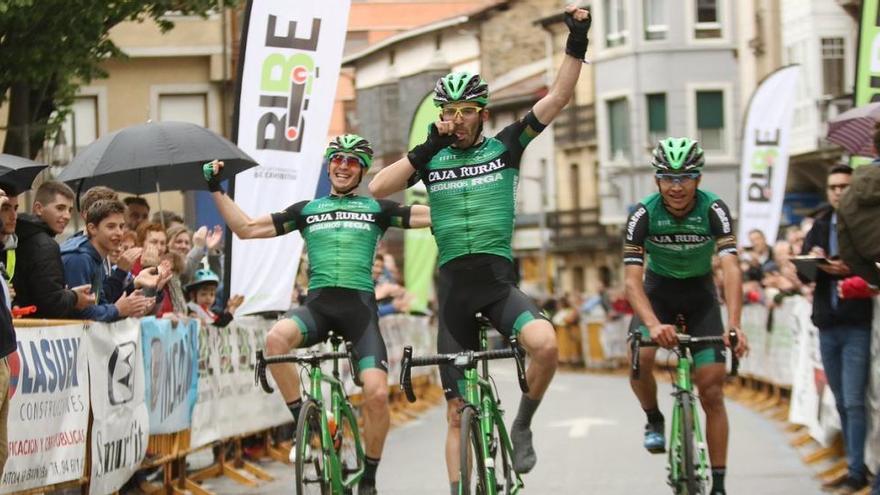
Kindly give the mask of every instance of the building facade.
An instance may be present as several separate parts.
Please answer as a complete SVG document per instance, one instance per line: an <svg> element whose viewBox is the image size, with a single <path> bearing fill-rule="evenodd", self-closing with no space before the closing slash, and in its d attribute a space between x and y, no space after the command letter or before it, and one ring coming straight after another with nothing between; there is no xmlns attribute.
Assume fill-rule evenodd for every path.
<svg viewBox="0 0 880 495"><path fill-rule="evenodd" d="M705 152L707 161L701 186L717 193L736 211L737 205L737 181L741 118L737 102L741 99L737 63L736 1L728 0L601 0L594 4L594 15L598 21L594 26L594 77L602 224L622 225L631 209L643 197L656 191L650 160L650 151L661 138L668 136L688 136L699 140Z"/></svg>

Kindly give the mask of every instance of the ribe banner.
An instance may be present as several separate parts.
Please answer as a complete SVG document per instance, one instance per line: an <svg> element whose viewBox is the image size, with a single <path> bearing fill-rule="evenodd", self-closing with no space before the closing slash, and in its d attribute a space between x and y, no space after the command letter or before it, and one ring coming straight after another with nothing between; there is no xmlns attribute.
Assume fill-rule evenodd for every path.
<svg viewBox="0 0 880 495"><path fill-rule="evenodd" d="M18 350L9 355L10 375L10 399L7 425L8 441L8 457L0 484L0 493L10 493L77 479L84 473L89 409L89 379L83 328L81 324L46 328L22 328L17 331Z"/></svg>
<svg viewBox="0 0 880 495"><path fill-rule="evenodd" d="M198 320L192 319L173 325L170 320L151 317L141 320L141 332L145 371L145 384L146 400L150 422L150 434L166 434L188 429L191 424L193 408L196 402L198 381Z"/></svg>
<svg viewBox="0 0 880 495"><path fill-rule="evenodd" d="M754 229L761 230L771 245L775 242L780 221L788 167L788 148L796 86L801 66L794 65L781 68L767 76L758 86L751 98L743 135L743 148L740 178L740 209L738 235L740 242L748 238L747 233Z"/></svg>
<svg viewBox="0 0 880 495"><path fill-rule="evenodd" d="M89 323L86 330L88 346L91 401L93 416L91 435L91 469L89 494L100 495L116 492L134 474L145 457L149 433L149 419L145 400L144 369L139 320L127 319L113 324Z"/></svg>
<svg viewBox="0 0 880 495"><path fill-rule="evenodd" d="M249 215L254 217L281 210L298 201L313 198L318 178L322 171L322 160L337 84L351 0L304 1L276 0L251 0L248 4L241 53L238 96L234 129L236 144L261 164L235 177L235 202ZM269 240L253 241L233 240L231 260L231 293L249 294L237 313L246 314L264 311L282 311L289 308L293 284L303 246L301 235L293 234Z"/></svg>

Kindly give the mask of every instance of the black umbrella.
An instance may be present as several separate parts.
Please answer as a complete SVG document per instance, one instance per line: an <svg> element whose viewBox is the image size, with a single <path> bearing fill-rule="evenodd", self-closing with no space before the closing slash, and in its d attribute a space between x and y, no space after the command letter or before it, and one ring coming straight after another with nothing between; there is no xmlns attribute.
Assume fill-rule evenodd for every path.
<svg viewBox="0 0 880 495"><path fill-rule="evenodd" d="M98 184L133 194L174 190L207 190L207 185L202 174L202 165L214 159L223 160L225 165L219 177L221 181L227 179L244 170L258 165L253 159L231 142L210 130L194 124L181 122L149 122L145 124L128 127L98 139L83 150L65 168L57 179L66 182L83 181L77 186L81 191Z"/></svg>
<svg viewBox="0 0 880 495"><path fill-rule="evenodd" d="M19 194L31 189L34 178L47 166L25 158L7 154L0 154L0 187L4 184L8 184L12 186L16 189L15 194ZM4 192L10 193L9 190Z"/></svg>

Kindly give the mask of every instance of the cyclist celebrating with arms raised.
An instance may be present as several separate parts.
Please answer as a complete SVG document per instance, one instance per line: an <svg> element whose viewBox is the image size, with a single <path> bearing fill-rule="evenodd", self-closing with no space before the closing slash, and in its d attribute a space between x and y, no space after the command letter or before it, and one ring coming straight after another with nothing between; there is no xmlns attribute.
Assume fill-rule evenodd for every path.
<svg viewBox="0 0 880 495"><path fill-rule="evenodd" d="M739 327L742 302L742 277L737 259L736 240L728 208L716 195L698 188L704 163L703 151L696 141L686 138L668 138L658 143L653 153L652 165L656 170L655 178L659 191L645 198L630 215L625 226L624 256L626 295L636 314L632 321L631 332L640 332L667 348L674 347L677 342L675 322L678 315L684 315L688 335L699 336L726 336L712 274L712 257L717 252L721 259L729 328L738 334L737 356L743 356L747 349L747 342ZM728 422L723 397L723 385L726 374L724 348L719 345L696 346L694 352L695 373L694 379L707 420L706 431L713 480L712 495L723 495L728 439ZM647 416L644 446L652 453L665 451L664 419L658 408L656 383L652 372L656 349L645 348L640 351L640 365L647 371L638 379L631 379L631 386ZM648 257L647 271L643 266L646 253Z"/></svg>
<svg viewBox="0 0 880 495"><path fill-rule="evenodd" d="M403 206L393 202L358 196L354 192L371 164L373 152L367 140L357 135L350 134L337 137L329 145L325 154L331 186L331 195L309 201L301 201L280 212L251 219L222 191L216 178L223 162L205 164L205 174L218 209L232 231L242 239L269 238L299 230L304 237L310 264L309 292L305 302L275 324L267 335L266 354L270 356L288 353L292 348L307 347L326 340L331 329L353 343L359 359L358 364L364 391L363 413L365 422L365 470L359 486L359 495L375 494L375 476L390 423L387 378L387 351L378 326L378 312L372 277L372 268L378 241L388 227L419 228L430 226L430 210L426 205ZM269 368L296 422L302 403L299 378L294 363L272 364Z"/></svg>
<svg viewBox="0 0 880 495"><path fill-rule="evenodd" d="M370 191L379 198L405 188L416 171L427 187L434 231L440 254L438 352L453 353L478 347L478 330L474 315L480 311L502 333L517 336L532 358L527 374L530 392L523 396L511 432L514 449L514 467L518 473L530 472L536 461L531 436L531 420L556 370L558 356L554 329L531 300L516 287L511 245L515 211L515 196L521 156L526 146L557 116L572 97L586 52L590 18L588 10L567 6L565 21L570 30L564 60L548 93L520 120L503 129L493 137L482 136L483 123L488 120L488 87L478 74L455 72L439 79L434 91L434 101L441 109L441 120L432 125L427 140L412 149L406 157L382 169L370 184ZM441 375L448 402L449 426L446 445L447 467L453 493L458 493L459 467L459 443L462 371L450 366L444 366Z"/></svg>

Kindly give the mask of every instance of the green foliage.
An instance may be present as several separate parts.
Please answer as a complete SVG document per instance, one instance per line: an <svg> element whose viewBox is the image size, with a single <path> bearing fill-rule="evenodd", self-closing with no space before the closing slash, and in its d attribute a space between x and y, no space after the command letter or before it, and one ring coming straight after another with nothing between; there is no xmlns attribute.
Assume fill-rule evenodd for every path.
<svg viewBox="0 0 880 495"><path fill-rule="evenodd" d="M241 0L89 0L0 0L0 105L5 104L8 91L28 91L29 123L36 128L51 129L59 119L57 114L54 122L48 122L53 111L69 106L79 86L106 75L99 64L108 58L125 56L108 35L113 27L125 21L142 22L152 18L164 32L173 28L173 24L165 15L170 12L186 15L205 16L221 4L235 7ZM11 115L10 127L24 122L14 122Z"/></svg>

